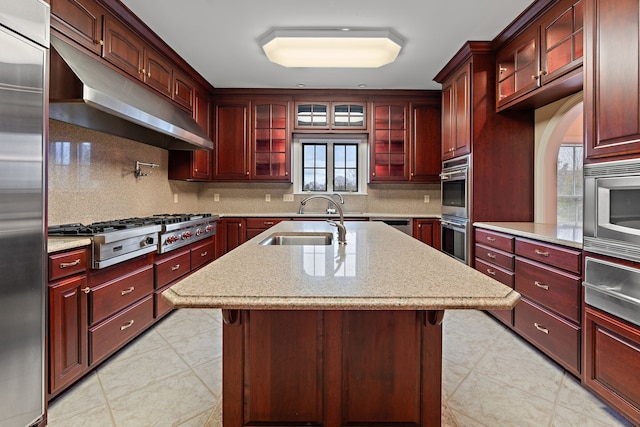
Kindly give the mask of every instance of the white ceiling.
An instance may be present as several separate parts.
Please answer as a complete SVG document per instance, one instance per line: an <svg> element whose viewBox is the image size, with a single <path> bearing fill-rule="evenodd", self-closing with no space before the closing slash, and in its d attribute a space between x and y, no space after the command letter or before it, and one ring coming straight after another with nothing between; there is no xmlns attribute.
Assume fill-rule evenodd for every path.
<svg viewBox="0 0 640 427"><path fill-rule="evenodd" d="M491 40L531 4L532 0L327 0L322 1L295 0L121 0L169 45L216 88L294 88L300 83L309 88L347 88L354 89L363 84L369 89L440 89L440 85L432 81L434 77L467 40ZM269 62L256 41L272 27L391 27L407 40L395 63L375 69L332 69L286 68Z"/></svg>

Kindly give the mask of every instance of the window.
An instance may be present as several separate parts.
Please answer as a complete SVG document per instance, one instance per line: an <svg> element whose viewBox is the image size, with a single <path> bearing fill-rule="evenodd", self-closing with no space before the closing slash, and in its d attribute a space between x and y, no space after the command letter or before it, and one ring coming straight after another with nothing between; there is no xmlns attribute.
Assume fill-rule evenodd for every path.
<svg viewBox="0 0 640 427"><path fill-rule="evenodd" d="M580 144L562 144L559 149L558 153L557 168L557 224L562 225L582 225L583 197L583 146Z"/></svg>
<svg viewBox="0 0 640 427"><path fill-rule="evenodd" d="M337 139L329 137L326 138L316 138L294 139L294 185L297 192L310 192L329 193L333 192L350 193L364 193L362 182L366 182L366 139L362 138L352 139Z"/></svg>

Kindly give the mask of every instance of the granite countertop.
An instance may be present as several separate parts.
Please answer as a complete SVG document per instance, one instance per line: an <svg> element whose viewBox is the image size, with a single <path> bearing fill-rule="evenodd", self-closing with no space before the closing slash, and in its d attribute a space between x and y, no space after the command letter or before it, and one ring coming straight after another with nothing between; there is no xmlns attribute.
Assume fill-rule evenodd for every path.
<svg viewBox="0 0 640 427"><path fill-rule="evenodd" d="M311 211L300 214L297 212L262 212L256 213L240 212L219 214L220 218L229 217L253 217L260 218L264 217L277 218L293 218L316 217L339 217L339 214L328 214L324 212L313 212ZM365 218L432 218L437 219L441 218L441 214L391 213L361 212L350 212L344 211L344 217L356 218L360 217Z"/></svg>
<svg viewBox="0 0 640 427"><path fill-rule="evenodd" d="M47 252L50 253L78 248L91 245L91 238L86 236L80 237L67 237L48 237L47 242Z"/></svg>
<svg viewBox="0 0 640 427"><path fill-rule="evenodd" d="M583 232L582 227L560 226L556 224L551 224L527 222L477 222L472 225L476 227L495 231L508 233L516 236L529 238L579 249L582 249L583 243Z"/></svg>
<svg viewBox="0 0 640 427"><path fill-rule="evenodd" d="M511 309L519 300L520 296L517 292L429 246L393 228L378 222L355 222L347 224L347 245L341 246L336 242L327 246L263 246L258 244L273 233L304 231L335 233L335 229L325 222L303 221L286 221L276 225L177 283L163 293L164 298L176 307L239 309L302 309L433 310L458 308L473 309Z"/></svg>

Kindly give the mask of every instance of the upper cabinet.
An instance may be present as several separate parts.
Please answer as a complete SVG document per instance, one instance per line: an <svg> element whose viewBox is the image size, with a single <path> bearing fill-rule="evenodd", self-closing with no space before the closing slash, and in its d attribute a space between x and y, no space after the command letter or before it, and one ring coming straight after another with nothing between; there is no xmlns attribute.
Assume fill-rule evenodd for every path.
<svg viewBox="0 0 640 427"><path fill-rule="evenodd" d="M252 105L252 142L251 149L252 163L251 178L255 180L291 182L290 166L291 150L289 119L289 100L267 99L255 99Z"/></svg>
<svg viewBox="0 0 640 427"><path fill-rule="evenodd" d="M56 29L82 46L96 54L101 56L103 43L103 17L106 11L103 7L91 0L50 0L51 12L51 25Z"/></svg>
<svg viewBox="0 0 640 427"><path fill-rule="evenodd" d="M585 48L587 52L585 63L584 111L591 113L585 115L585 142L587 162L637 157L640 151L640 3L636 0L616 0L615 2L602 0L585 0L586 4L585 26L586 30Z"/></svg>
<svg viewBox="0 0 640 427"><path fill-rule="evenodd" d="M410 103L409 109L410 113L410 181L415 182L419 182L440 183L441 161L440 145L441 135L441 104L437 99L430 103L422 102Z"/></svg>
<svg viewBox="0 0 640 427"><path fill-rule="evenodd" d="M471 62L469 61L463 65L455 72L442 81L442 108L441 149L442 161L470 153L471 147Z"/></svg>
<svg viewBox="0 0 640 427"><path fill-rule="evenodd" d="M299 130L332 130L341 131L366 129L367 121L366 102L350 101L308 101L302 100L295 103L295 128Z"/></svg>
<svg viewBox="0 0 640 427"><path fill-rule="evenodd" d="M370 181L407 181L409 177L408 168L408 147L407 103L399 102L385 103L372 103L372 139L370 143L370 157L371 161L370 172Z"/></svg>
<svg viewBox="0 0 640 427"><path fill-rule="evenodd" d="M131 30L114 17L109 15L105 15L104 20L104 47L102 57L128 74L141 80L143 79L145 71L143 63L145 46L143 40L139 37Z"/></svg>
<svg viewBox="0 0 640 427"><path fill-rule="evenodd" d="M583 34L584 0L560 0L523 29L509 41L498 48L496 59L497 92L496 104L498 111L510 107L525 108L536 108L554 101L582 89Z"/></svg>
<svg viewBox="0 0 640 427"><path fill-rule="evenodd" d="M214 151L215 155L213 180L222 180L242 181L250 179L250 154L249 150L250 120L250 101L239 98L234 99L219 99L214 101Z"/></svg>

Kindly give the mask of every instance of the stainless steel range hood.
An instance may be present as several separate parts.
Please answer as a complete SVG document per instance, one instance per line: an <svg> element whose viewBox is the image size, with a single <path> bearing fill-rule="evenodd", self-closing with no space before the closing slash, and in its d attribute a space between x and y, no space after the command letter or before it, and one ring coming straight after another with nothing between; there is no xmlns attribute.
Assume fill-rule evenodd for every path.
<svg viewBox="0 0 640 427"><path fill-rule="evenodd" d="M213 149L213 143L188 113L160 96L155 94L52 35L51 41L50 118L126 138L165 149L184 150Z"/></svg>

